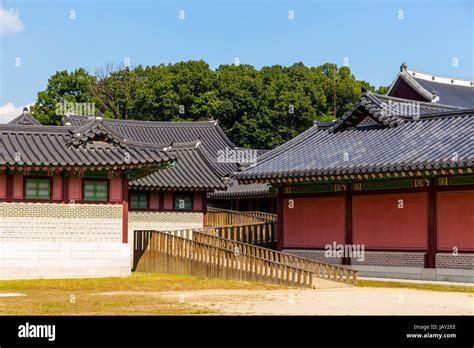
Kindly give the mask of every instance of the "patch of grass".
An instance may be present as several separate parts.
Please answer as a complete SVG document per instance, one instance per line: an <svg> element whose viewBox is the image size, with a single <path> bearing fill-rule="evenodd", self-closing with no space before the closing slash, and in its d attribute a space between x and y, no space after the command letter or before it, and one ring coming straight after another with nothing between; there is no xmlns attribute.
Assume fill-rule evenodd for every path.
<svg viewBox="0 0 474 348"><path fill-rule="evenodd" d="M247 289L251 290L266 289L278 289L279 287L270 285L196 277L184 275L149 273L133 273L131 277L113 278L60 279L17 280L5 281L0 281L0 292L19 292L28 295L23 297L10 297L0 298L0 315L183 315L214 314L218 312L204 310L188 303L180 303L179 299L160 297L158 292L173 291L171 292L222 289ZM124 294L116 294L109 296L101 294L108 292L124 292ZM158 293L152 296L147 293ZM143 294L135 294L142 291Z"/></svg>
<svg viewBox="0 0 474 348"><path fill-rule="evenodd" d="M357 283L358 287L372 287L395 288L408 288L412 289L434 291L449 292L453 292L474 293L474 287L453 285L434 284L424 283L395 282L389 281L365 280L359 279Z"/></svg>

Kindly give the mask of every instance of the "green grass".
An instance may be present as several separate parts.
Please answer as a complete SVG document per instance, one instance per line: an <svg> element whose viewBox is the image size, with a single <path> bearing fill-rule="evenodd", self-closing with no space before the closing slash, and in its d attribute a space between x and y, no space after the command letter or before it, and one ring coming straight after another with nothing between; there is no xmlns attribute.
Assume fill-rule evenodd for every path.
<svg viewBox="0 0 474 348"><path fill-rule="evenodd" d="M474 287L453 285L433 284L425 283L411 283L405 282L387 281L369 280L365 280L359 279L357 283L358 287L370 287L393 288L406 288L431 291L451 292L455 292L474 293Z"/></svg>
<svg viewBox="0 0 474 348"><path fill-rule="evenodd" d="M278 287L269 285L195 277L183 275L148 273L133 273L131 277L115 278L59 279L18 280L0 281L0 292L18 292L28 295L23 297L10 297L0 298L0 315L180 315L213 314L218 312L201 309L186 302L180 303L179 299L161 297L156 293L167 291L171 292L220 289L278 289ZM109 296L100 294L106 292L133 292L140 292L140 294L119 293Z"/></svg>

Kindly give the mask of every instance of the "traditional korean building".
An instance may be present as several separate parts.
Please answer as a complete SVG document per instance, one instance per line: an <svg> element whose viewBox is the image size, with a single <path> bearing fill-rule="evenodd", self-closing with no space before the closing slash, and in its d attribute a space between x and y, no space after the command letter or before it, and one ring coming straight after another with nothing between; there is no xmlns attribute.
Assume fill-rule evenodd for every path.
<svg viewBox="0 0 474 348"><path fill-rule="evenodd" d="M184 152L176 166L165 172L157 172L130 183L130 195L134 201L136 196L141 205L131 206L130 218L134 228L148 229L152 228L165 229L196 228L206 226L207 206L229 208L240 210L260 210L272 212L276 209L276 194L270 192L268 185L240 185L235 181L230 182L230 177L243 166L238 159L225 158L225 155L233 151L248 151L258 157L263 151L239 148L229 140L216 121L186 122L163 122L104 119L104 123L117 132L130 139L152 144L156 142L194 142L200 150L190 153ZM68 116L63 120L64 125L80 126L90 122L90 118L82 116ZM183 197L186 201L185 207L181 209L177 203ZM238 191L238 195L233 194Z"/></svg>
<svg viewBox="0 0 474 348"><path fill-rule="evenodd" d="M400 70L387 94L389 96L397 97L411 100L429 102L455 106L463 108L474 108L474 81L472 80L453 77L447 77L408 68L407 63L402 63Z"/></svg>
<svg viewBox="0 0 474 348"><path fill-rule="evenodd" d="M201 157L198 144L152 144L126 139L109 127L100 119L95 119L84 125L68 127L33 125L28 115L23 115L12 124L0 126L0 279L19 278L102 276L121 276L131 274L130 241L128 237L130 196L128 184L141 185L140 178L153 172L172 169L179 161L179 156L188 156L197 159Z"/></svg>
<svg viewBox="0 0 474 348"><path fill-rule="evenodd" d="M278 193L278 249L291 253L329 262L345 264L360 270L362 275L474 282L474 110L466 110L456 106L441 104L443 97L441 92L439 102L419 102L365 92L353 109L338 121L315 125L295 138L264 155L255 166L247 169L236 177L241 184L270 184ZM401 107L400 103L413 104L409 107ZM352 251L364 251L350 254L348 245Z"/></svg>
<svg viewBox="0 0 474 348"><path fill-rule="evenodd" d="M208 193L209 206L212 207L240 211L258 211L276 214L276 193L269 184L263 184L257 183L245 185L239 184L237 180L233 179L230 182L229 187L225 190L218 190Z"/></svg>

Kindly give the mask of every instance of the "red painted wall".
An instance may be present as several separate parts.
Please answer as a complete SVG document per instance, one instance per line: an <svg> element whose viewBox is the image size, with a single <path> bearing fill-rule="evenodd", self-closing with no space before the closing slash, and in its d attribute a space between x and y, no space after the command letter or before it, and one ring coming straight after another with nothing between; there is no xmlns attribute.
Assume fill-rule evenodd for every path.
<svg viewBox="0 0 474 348"><path fill-rule="evenodd" d="M193 210L200 211L202 211L203 207L202 200L203 200L202 193L200 192L194 192L193 197Z"/></svg>
<svg viewBox="0 0 474 348"><path fill-rule="evenodd" d="M399 81L398 86L394 89L391 91L390 95L395 97L407 99L417 101L422 101L426 102L427 100L421 97L418 93L414 91L412 87L408 86L404 81Z"/></svg>
<svg viewBox="0 0 474 348"><path fill-rule="evenodd" d="M344 243L345 233L345 213L344 211L345 201L344 197L325 197L323 198L294 198L294 209L289 209L289 199L283 199L283 210L284 214L283 225L284 232L283 239L283 247L302 247L304 248L319 247L323 248L326 244L338 243Z"/></svg>
<svg viewBox="0 0 474 348"><path fill-rule="evenodd" d="M0 174L0 199L5 199L6 197L6 175L4 174Z"/></svg>
<svg viewBox="0 0 474 348"><path fill-rule="evenodd" d="M164 208L165 210L169 210L173 209L173 193L171 192L164 192Z"/></svg>
<svg viewBox="0 0 474 348"><path fill-rule="evenodd" d="M69 201L80 201L82 196L82 182L80 178L74 177L69 177Z"/></svg>
<svg viewBox="0 0 474 348"><path fill-rule="evenodd" d="M149 202L149 209L159 210L159 191L150 191Z"/></svg>
<svg viewBox="0 0 474 348"><path fill-rule="evenodd" d="M13 199L23 199L23 175L19 174L15 174L14 176L13 183Z"/></svg>
<svg viewBox="0 0 474 348"><path fill-rule="evenodd" d="M456 192L441 192L437 193L437 221L438 243L438 249L451 250L456 247L460 250L465 249L474 250L474 191L458 191Z"/></svg>
<svg viewBox="0 0 474 348"><path fill-rule="evenodd" d="M62 200L62 177L60 176L54 176L52 179L52 199L55 200Z"/></svg>
<svg viewBox="0 0 474 348"><path fill-rule="evenodd" d="M110 194L109 198L110 202L122 202L122 179L120 178L112 178L109 183L110 189Z"/></svg>
<svg viewBox="0 0 474 348"><path fill-rule="evenodd" d="M396 194L374 195L354 196L352 205L353 209L352 213L353 219L352 224L354 244L365 244L365 248L426 248L428 244L427 205L427 193L410 193L408 194ZM399 199L403 200L403 209L398 209Z"/></svg>

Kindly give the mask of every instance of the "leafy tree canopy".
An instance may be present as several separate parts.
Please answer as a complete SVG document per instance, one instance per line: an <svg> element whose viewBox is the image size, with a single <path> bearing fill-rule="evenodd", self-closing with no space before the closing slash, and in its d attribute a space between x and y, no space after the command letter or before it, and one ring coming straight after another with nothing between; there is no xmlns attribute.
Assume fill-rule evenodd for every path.
<svg viewBox="0 0 474 348"><path fill-rule="evenodd" d="M250 65L221 65L213 71L203 60L153 66L119 67L108 65L92 74L81 68L72 72L59 71L49 79L45 90L38 93L38 98L31 112L42 124L60 124L62 116L69 111L59 108L65 101L71 103L88 103L94 106L94 112L110 118L123 119L167 121L194 121L212 118L219 120L221 126L232 141L240 146L265 149L272 148L294 137L312 125L314 121L330 121L335 117L340 117L351 108L360 96L362 87L375 92L374 87L365 81L359 80L352 74L349 67L327 63L316 67L308 67L300 62L288 67L274 65L257 69ZM385 93L388 87L380 87L376 92Z"/></svg>

